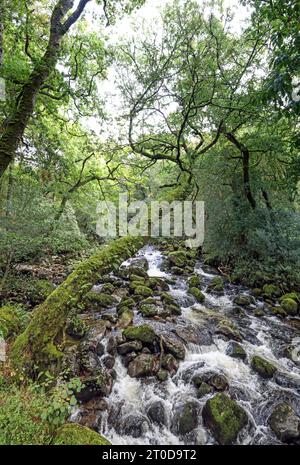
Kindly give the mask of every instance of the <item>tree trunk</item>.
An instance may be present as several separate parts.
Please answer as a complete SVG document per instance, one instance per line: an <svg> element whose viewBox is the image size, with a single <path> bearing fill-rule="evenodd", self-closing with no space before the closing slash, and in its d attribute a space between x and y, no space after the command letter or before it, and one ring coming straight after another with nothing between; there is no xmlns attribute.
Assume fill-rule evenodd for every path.
<svg viewBox="0 0 300 465"><path fill-rule="evenodd" d="M59 54L61 42L63 37L80 16L85 6L91 0L81 0L75 12L62 24L62 21L66 14L70 11L74 4L74 0L58 0L51 17L49 41L44 56L35 66L27 82L23 85L20 93L17 99L17 103L10 116L5 120L1 129L2 134L0 140L0 177L1 177L14 157L17 149L34 109L37 96L41 87L48 78L55 67Z"/></svg>
<svg viewBox="0 0 300 465"><path fill-rule="evenodd" d="M99 279L99 277L110 272L124 261L133 255L144 245L145 239L140 237L126 237L116 240L103 248L99 252L80 264L76 270L59 286L49 296L46 300L33 311L32 319L24 332L17 338L12 347L10 355L13 365L20 370L25 370L33 377L41 371L50 370L57 373L60 369L60 363L64 350L62 337L68 317L81 301L85 295Z"/></svg>
<svg viewBox="0 0 300 465"><path fill-rule="evenodd" d="M250 182L250 173L249 164L250 154L248 148L244 144L240 143L232 133L226 133L226 138L237 147L240 151L242 159L243 175L243 187L245 195L249 203L254 210L256 207L256 202L254 197L252 193Z"/></svg>

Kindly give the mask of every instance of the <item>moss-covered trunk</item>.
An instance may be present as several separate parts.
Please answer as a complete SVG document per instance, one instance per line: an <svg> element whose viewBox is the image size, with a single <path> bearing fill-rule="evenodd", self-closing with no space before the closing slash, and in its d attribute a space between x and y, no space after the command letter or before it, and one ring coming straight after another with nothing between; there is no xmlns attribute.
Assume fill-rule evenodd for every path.
<svg viewBox="0 0 300 465"><path fill-rule="evenodd" d="M59 370L59 362L62 356L63 347L61 347L63 333L69 314L80 302L85 295L99 279L99 277L111 271L136 252L144 243L144 239L140 237L125 237L114 241L78 266L61 285L54 290L45 301L34 310L32 320L24 332L18 336L11 349L10 356L13 365L18 369L24 369L29 374L33 375L46 369Z"/></svg>

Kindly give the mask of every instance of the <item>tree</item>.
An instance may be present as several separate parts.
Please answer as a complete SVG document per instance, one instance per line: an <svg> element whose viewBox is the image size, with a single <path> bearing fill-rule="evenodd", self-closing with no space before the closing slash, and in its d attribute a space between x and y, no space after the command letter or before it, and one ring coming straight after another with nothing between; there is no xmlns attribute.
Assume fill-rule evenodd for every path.
<svg viewBox="0 0 300 465"><path fill-rule="evenodd" d="M256 74L256 70L264 45L264 38L245 35L238 39L228 32L223 24L212 14L206 21L197 3L186 1L182 7L176 3L166 9L163 19L163 37L159 40L155 34L139 43L129 44L122 49L122 60L126 70L122 82L122 91L129 108L128 140L133 151L153 161L166 160L176 164L182 173L187 173L191 182L194 175L194 164L197 159L207 153L224 137L238 149L243 168L242 186L250 207L255 208L256 203L251 191L250 168L250 149L243 145L238 134L250 119L261 117L262 111L256 93L260 80ZM128 82L127 75L133 76Z"/></svg>
<svg viewBox="0 0 300 465"><path fill-rule="evenodd" d="M25 7L21 12L17 9L16 14L24 30L25 44L22 55L22 62L24 66L24 79L17 80L18 90L16 97L10 103L7 116L2 123L0 130L0 178L13 159L15 155L29 121L35 109L38 97L42 94L55 100L60 100L63 95L57 95L55 91L56 86L60 82L49 82L49 78L55 77L56 66L61 52L64 46L63 40L77 21L81 18L87 5L92 0L80 0L74 9L74 0L59 0L50 4L51 12L45 3L39 6L46 10L47 28L42 28L43 38L46 33L48 39L42 41L44 47L39 47L38 40L34 32L33 25L29 20L36 15L37 25L41 29L41 21L45 22L45 15L44 11L39 15L35 13L35 1L25 2ZM73 67L74 75L63 77L68 80L76 80L79 74L80 53L84 43L80 40L78 46L73 55ZM116 6L114 1L104 2L103 6L106 17L114 14ZM121 2L121 10L127 11L136 6L140 5L143 1ZM100 67L92 76L91 81L86 83L87 95L90 95L96 75L102 71ZM31 47L32 41L35 52L34 56ZM31 41L31 32L35 40ZM9 27L14 27L10 22ZM73 86L69 85L69 90ZM47 30L49 27L49 35Z"/></svg>

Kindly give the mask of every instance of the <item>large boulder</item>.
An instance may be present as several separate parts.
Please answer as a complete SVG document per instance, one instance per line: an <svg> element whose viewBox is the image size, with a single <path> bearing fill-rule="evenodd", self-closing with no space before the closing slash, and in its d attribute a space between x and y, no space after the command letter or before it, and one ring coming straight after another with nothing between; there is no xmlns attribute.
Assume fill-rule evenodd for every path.
<svg viewBox="0 0 300 465"><path fill-rule="evenodd" d="M298 312L298 303L293 299L289 297L287 297L282 300L281 301L281 306L284 311L289 315L294 316L296 316Z"/></svg>
<svg viewBox="0 0 300 465"><path fill-rule="evenodd" d="M136 357L129 363L128 368L128 372L129 376L136 378L144 377L149 376L154 376L158 372L159 368L159 358L156 356L150 354L146 354L142 353Z"/></svg>
<svg viewBox="0 0 300 465"><path fill-rule="evenodd" d="M137 340L133 340L119 345L117 349L118 353L121 355L126 355L127 353L135 351L136 352L140 351L142 348L142 344L141 342Z"/></svg>
<svg viewBox="0 0 300 465"><path fill-rule="evenodd" d="M223 393L219 393L212 398L208 399L202 410L202 414L204 425L208 427L214 437L218 442L218 443L223 445L232 444L236 439L238 434L248 421L247 415L243 408L238 405L235 401L231 399Z"/></svg>
<svg viewBox="0 0 300 465"><path fill-rule="evenodd" d="M136 340L142 342L142 344L148 345L153 343L157 338L156 334L154 330L151 326L144 324L146 325L137 326L133 326L126 328L123 332L123 334L127 340Z"/></svg>
<svg viewBox="0 0 300 465"><path fill-rule="evenodd" d="M279 440L283 442L288 443L300 438L300 421L293 410L292 407L284 402L281 402L274 408L269 418L268 422L271 428Z"/></svg>
<svg viewBox="0 0 300 465"><path fill-rule="evenodd" d="M266 298L275 298L280 297L281 293L281 291L279 287L273 284L265 284L263 287L263 297Z"/></svg>
<svg viewBox="0 0 300 465"><path fill-rule="evenodd" d="M189 287L189 293L192 294L198 303L203 303L205 299L205 297L204 295L199 289L195 287L191 287L190 289Z"/></svg>
<svg viewBox="0 0 300 465"><path fill-rule="evenodd" d="M244 294L239 294L241 295L237 295L232 302L239 306L248 306L255 302L252 296Z"/></svg>
<svg viewBox="0 0 300 465"><path fill-rule="evenodd" d="M176 358L182 360L184 360L185 356L185 348L183 344L180 341L165 335L162 338L162 344L166 352L171 354Z"/></svg>
<svg viewBox="0 0 300 465"><path fill-rule="evenodd" d="M150 420L154 423L160 425L167 425L168 419L165 407L163 401L159 400L152 402L151 404L147 409L147 414Z"/></svg>
<svg viewBox="0 0 300 465"><path fill-rule="evenodd" d="M259 356L254 356L251 361L251 366L254 371L258 373L261 377L265 379L272 378L275 373L278 369L272 364L266 360Z"/></svg>
<svg viewBox="0 0 300 465"><path fill-rule="evenodd" d="M211 292L219 294L222 294L224 291L224 284L223 279L219 276L217 276L213 278L212 279L207 287L207 292Z"/></svg>
<svg viewBox="0 0 300 465"><path fill-rule="evenodd" d="M184 435L189 433L198 426L198 420L199 406L198 402L194 401L188 401L176 408L175 414L173 419L173 423L172 427L173 431L180 435Z"/></svg>
<svg viewBox="0 0 300 465"><path fill-rule="evenodd" d="M53 440L53 445L93 445L97 446L102 445L112 445L109 441L101 435L94 431L84 426L79 425L75 423L67 423L58 429L55 436Z"/></svg>
<svg viewBox="0 0 300 465"><path fill-rule="evenodd" d="M230 341L230 342L227 349L227 355L231 356L231 357L243 360L245 360L247 359L247 355L245 351L241 345L233 341Z"/></svg>

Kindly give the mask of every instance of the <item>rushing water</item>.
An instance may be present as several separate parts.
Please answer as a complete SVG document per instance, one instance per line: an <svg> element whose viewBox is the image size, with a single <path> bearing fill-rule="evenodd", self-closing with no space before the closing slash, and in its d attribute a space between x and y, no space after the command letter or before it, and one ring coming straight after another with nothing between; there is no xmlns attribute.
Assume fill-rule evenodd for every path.
<svg viewBox="0 0 300 465"><path fill-rule="evenodd" d="M247 291L239 286L229 284L225 286L225 295L217 296L204 291L205 303L200 306L187 292L187 278L172 275L162 270L163 255L153 247L147 246L140 251L135 258L124 262L123 267L129 266L137 259L143 258L148 261L148 276L165 278L169 283L169 292L182 308L182 315L178 317L176 323L156 321L151 319L143 320L140 315L135 315L135 323L147 322L157 330L174 331L175 327L189 327L203 331L203 319L206 311L230 318L237 326L243 337L241 344L247 353L248 363L227 355L228 342L218 335L203 336L201 343L187 342L185 360L181 362L177 373L166 381L160 382L154 377L142 379L131 378L117 355L114 368L117 375L111 394L107 400L109 408L99 416L98 429L114 444L208 444L216 442L204 426L200 413L198 427L183 437L176 435L173 425L177 410L188 400L198 403L200 412L209 395L197 400L195 389L190 381L195 374L211 372L225 375L229 383L229 395L239 403L247 412L249 419L248 426L241 431L237 442L243 444L268 444L279 443L268 426L267 419L277 400L286 401L292 405L296 413L300 415L300 364L282 356L282 348L289 344L299 345L300 339L296 332L284 322L277 318L266 314L260 317L253 316L253 309L245 310L243 316L234 312L232 301L236 295ZM250 366L249 361L252 355L259 355L271 362L278 368L278 375L270 380L264 380L254 373ZM151 422L147 414L149 407L158 401L164 408L165 416L164 425L159 426ZM194 269L201 277L203 290L215 275L210 272L199 262ZM263 303L258 300L253 308L262 307Z"/></svg>

